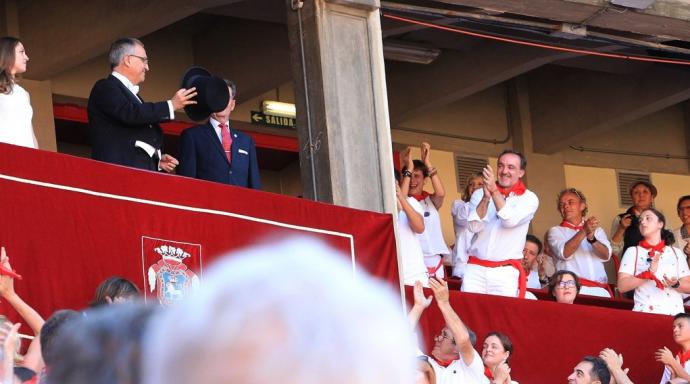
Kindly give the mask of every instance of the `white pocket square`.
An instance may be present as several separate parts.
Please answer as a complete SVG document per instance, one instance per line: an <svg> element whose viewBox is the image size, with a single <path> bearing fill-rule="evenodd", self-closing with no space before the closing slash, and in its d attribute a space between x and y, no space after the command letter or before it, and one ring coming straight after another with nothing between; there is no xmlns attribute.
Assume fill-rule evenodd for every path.
<svg viewBox="0 0 690 384"><path fill-rule="evenodd" d="M238 152L242 154L248 155L248 152L242 149L238 149Z"/></svg>

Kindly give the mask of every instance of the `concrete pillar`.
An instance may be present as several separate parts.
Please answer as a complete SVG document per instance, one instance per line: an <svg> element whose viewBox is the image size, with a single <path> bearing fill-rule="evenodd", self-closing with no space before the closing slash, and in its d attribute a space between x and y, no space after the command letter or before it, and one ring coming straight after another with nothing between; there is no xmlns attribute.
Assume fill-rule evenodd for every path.
<svg viewBox="0 0 690 384"><path fill-rule="evenodd" d="M318 0L308 1L286 0L288 8L288 27L297 109L297 125L301 149L300 158L304 197L350 207L381 212L392 212L396 210L395 200L391 141L388 115L378 0ZM293 3L300 3L304 6L299 10L293 10Z"/></svg>
<svg viewBox="0 0 690 384"><path fill-rule="evenodd" d="M510 113L508 117L510 120L509 125L512 129L514 148L526 155L528 162L526 176L524 180L529 189L536 193L540 201L540 205L531 224L531 233L542 239L544 235L549 228L560 223L562 219L557 211L555 201L558 193L566 187L564 165L561 154L545 155L533 152L532 137L532 118L530 112L529 93L526 80L522 75L509 82L508 100Z"/></svg>
<svg viewBox="0 0 690 384"><path fill-rule="evenodd" d="M53 107L51 81L37 81L25 79L20 81L21 86L25 88L30 95L31 103L33 110L33 117L32 122L37 139L39 148L43 150L57 151Z"/></svg>

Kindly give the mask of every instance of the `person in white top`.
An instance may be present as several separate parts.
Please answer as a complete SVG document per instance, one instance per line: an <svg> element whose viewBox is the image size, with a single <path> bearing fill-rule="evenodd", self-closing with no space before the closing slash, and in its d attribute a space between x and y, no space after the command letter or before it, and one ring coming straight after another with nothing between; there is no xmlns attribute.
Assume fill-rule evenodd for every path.
<svg viewBox="0 0 690 384"><path fill-rule="evenodd" d="M472 195L476 190L481 188L483 184L482 172L478 172L469 176L462 195L462 198L454 201L451 208L451 214L453 219L455 238L455 244L451 252L453 263L452 275L458 277L463 278L468 256L467 251L471 243L473 236L467 233L467 219L469 215L469 210L470 206L469 202Z"/></svg>
<svg viewBox="0 0 690 384"><path fill-rule="evenodd" d="M582 287L579 293L589 295L611 298L612 294L608 285L608 279L603 263L609 260L612 252L612 248L604 231L600 226L599 220L594 216L586 217L588 209L584 194L575 188L569 188L561 191L558 196L558 210L562 218L561 224L553 227L548 231L547 238L550 253L556 259L556 269L571 271L577 274Z"/></svg>
<svg viewBox="0 0 690 384"><path fill-rule="evenodd" d="M527 288L534 289L542 289L541 281L545 276L543 265L543 257L541 254L543 247L542 242L535 235L528 234L526 237L525 244L523 248L523 253L522 266L527 276Z"/></svg>
<svg viewBox="0 0 690 384"><path fill-rule="evenodd" d="M1 37L0 42L0 142L37 149L38 145L32 125L33 108L31 107L29 93L16 83L18 75L26 72L29 58L21 41L13 37Z"/></svg>
<svg viewBox="0 0 690 384"><path fill-rule="evenodd" d="M677 205L677 213L682 223L680 227L676 228L673 232L675 239L677 243L677 247L683 251L687 258L690 258L690 195L686 195L679 198Z"/></svg>
<svg viewBox="0 0 690 384"><path fill-rule="evenodd" d="M492 331L486 337L483 343L481 356L485 368L484 373L488 380L489 379L491 384L519 384L512 380L510 374L511 370L508 363L513 351L513 347L512 342L506 334L500 332Z"/></svg>
<svg viewBox="0 0 690 384"><path fill-rule="evenodd" d="M442 206L445 196L445 190L436 169L432 164L430 158L430 144L424 141L420 147L422 160L416 160L412 162L414 168L407 168L409 162L410 152L409 146L403 153L403 162L405 166L403 174L407 171L411 172L409 196L414 197L422 205L425 228L424 232L418 235L424 258L429 274L441 278L445 277L443 265L445 257L451 255L444 239L438 210ZM431 181L433 190L431 194L423 190L428 177Z"/></svg>
<svg viewBox="0 0 690 384"><path fill-rule="evenodd" d="M690 314L682 313L675 314L673 322L673 338L680 348L675 356L667 346L658 350L655 354L656 361L663 363L665 366L660 384L665 384L673 378L685 380L685 382L690 381Z"/></svg>
<svg viewBox="0 0 690 384"><path fill-rule="evenodd" d="M433 292L437 305L443 316L446 324L435 338L429 361L434 370L437 384L489 384L489 380L484 375L484 366L481 358L473 346L476 341L476 335L465 325L449 303L449 292L447 283L443 280L438 280L433 277L429 279L429 285ZM421 283L416 283L414 291L414 305L408 313L411 328L415 328L424 310L431 304L432 297L425 298L422 290Z"/></svg>
<svg viewBox="0 0 690 384"><path fill-rule="evenodd" d="M396 194L398 210L398 233L399 239L402 270L400 275L404 285L414 285L416 281L420 281L426 288L428 285L428 276L421 247L418 239L417 234L424 232L425 224L422 216L423 212L422 208L418 201L412 197L408 197L408 192L411 175L410 171L405 171L402 178L396 169L395 174L396 180L399 184L396 185Z"/></svg>
<svg viewBox="0 0 690 384"><path fill-rule="evenodd" d="M491 166L487 165L483 171L483 188L475 191L470 201L470 214L468 218L468 231L477 235L469 249L469 256L461 291L492 294L515 297L524 297L526 285L526 277L521 265L522 251L530 223L539 205L538 197L526 188L521 179L525 175L526 159L521 153L506 149L498 157L497 179Z"/></svg>
<svg viewBox="0 0 690 384"><path fill-rule="evenodd" d="M643 239L638 245L628 248L623 257L618 275L618 288L622 293L634 290L634 311L673 315L684 311L682 293L690 293L690 269L682 251L672 246L674 242L673 234L664 228L666 220L662 213L652 208L641 211L639 229Z"/></svg>

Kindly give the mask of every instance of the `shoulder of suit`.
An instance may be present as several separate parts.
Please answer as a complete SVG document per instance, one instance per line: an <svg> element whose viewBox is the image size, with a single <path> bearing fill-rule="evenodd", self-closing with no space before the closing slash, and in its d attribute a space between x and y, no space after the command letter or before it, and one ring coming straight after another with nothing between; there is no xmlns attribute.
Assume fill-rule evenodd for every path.
<svg viewBox="0 0 690 384"><path fill-rule="evenodd" d="M207 124L200 124L202 125L198 125L192 126L183 130L182 133L183 134L187 134L187 135L191 134L195 134L199 132L202 132L205 128L209 128Z"/></svg>

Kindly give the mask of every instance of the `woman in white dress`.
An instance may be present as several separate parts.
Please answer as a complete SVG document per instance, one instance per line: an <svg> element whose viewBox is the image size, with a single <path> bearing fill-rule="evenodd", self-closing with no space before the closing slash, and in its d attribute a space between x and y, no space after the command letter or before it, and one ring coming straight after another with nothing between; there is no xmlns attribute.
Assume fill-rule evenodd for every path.
<svg viewBox="0 0 690 384"><path fill-rule="evenodd" d="M20 86L16 82L18 76L26 71L29 58L26 54L24 46L18 39L11 37L1 37L0 42L0 142L32 148L38 148L37 142L32 125L32 118L33 112L30 102L29 94Z"/></svg>
<svg viewBox="0 0 690 384"><path fill-rule="evenodd" d="M639 229L643 239L637 246L631 246L625 251L618 274L618 288L621 293L634 290L634 311L673 315L684 311L682 293L690 293L690 271L684 253L679 249L672 247L674 240L673 234L665 228L666 219L660 212L652 208L641 211Z"/></svg>

